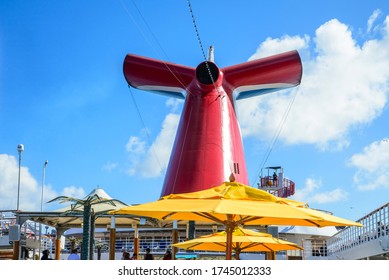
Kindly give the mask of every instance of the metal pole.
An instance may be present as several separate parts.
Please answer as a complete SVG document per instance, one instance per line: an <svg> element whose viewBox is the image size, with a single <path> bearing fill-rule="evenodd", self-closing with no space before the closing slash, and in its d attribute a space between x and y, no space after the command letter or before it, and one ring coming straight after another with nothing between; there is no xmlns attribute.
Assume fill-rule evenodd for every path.
<svg viewBox="0 0 389 280"><path fill-rule="evenodd" d="M17 200L17 211L18 213L19 212L20 198L20 175L21 163L22 153L24 150L24 145L22 144L18 144L17 148L19 155L19 162L18 181ZM14 241L13 246L13 259L15 260L19 260L20 256L20 237L19 235L19 240ZM20 225L19 224L19 216L16 212L16 224Z"/></svg>
<svg viewBox="0 0 389 280"><path fill-rule="evenodd" d="M177 220L175 220L173 221L172 238L172 244L178 243L179 241L178 224ZM178 252L178 247L176 247L172 246L172 259L175 260L176 260L176 255Z"/></svg>
<svg viewBox="0 0 389 280"><path fill-rule="evenodd" d="M46 167L48 163L48 160L46 160L43 166L42 178L42 182L41 199L41 212L43 212L43 203L44 189L45 173ZM41 256L42 236L42 223L40 223L39 230L39 260Z"/></svg>
<svg viewBox="0 0 389 280"><path fill-rule="evenodd" d="M43 167L42 177L42 181L41 196L41 212L43 212L43 201L44 189L45 173L46 167L48 163L48 160L46 160Z"/></svg>
<svg viewBox="0 0 389 280"><path fill-rule="evenodd" d="M214 62L214 47L212 46L210 46L208 52L208 61L213 62Z"/></svg>
<svg viewBox="0 0 389 280"><path fill-rule="evenodd" d="M22 153L24 150L24 146L23 144L19 144L17 147L17 148L19 155L19 163L18 180L18 184L17 201L17 211L19 211L20 194L20 173L21 165Z"/></svg>

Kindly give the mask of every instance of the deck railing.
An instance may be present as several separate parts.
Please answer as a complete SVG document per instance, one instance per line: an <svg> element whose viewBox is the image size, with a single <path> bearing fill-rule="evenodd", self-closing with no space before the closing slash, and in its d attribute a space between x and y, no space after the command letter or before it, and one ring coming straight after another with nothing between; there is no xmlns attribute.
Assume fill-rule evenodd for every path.
<svg viewBox="0 0 389 280"><path fill-rule="evenodd" d="M363 227L347 227L343 229L329 239L327 241L327 247L329 255L333 254L350 249L354 247L378 238L380 237L389 235L389 203L387 203L357 221L363 225Z"/></svg>

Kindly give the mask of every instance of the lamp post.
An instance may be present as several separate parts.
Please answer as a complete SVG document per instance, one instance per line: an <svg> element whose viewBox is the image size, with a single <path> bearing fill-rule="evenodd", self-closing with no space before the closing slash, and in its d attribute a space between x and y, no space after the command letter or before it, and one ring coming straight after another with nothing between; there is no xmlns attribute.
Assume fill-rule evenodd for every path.
<svg viewBox="0 0 389 280"><path fill-rule="evenodd" d="M17 199L16 224L20 229L19 221L19 217L18 213L19 211L20 197L20 173L21 165L22 153L24 150L24 145L22 144L18 144L17 148L19 155L19 162L18 181ZM18 240L13 241L13 258L14 260L18 260L20 256L20 234L18 231Z"/></svg>
<svg viewBox="0 0 389 280"><path fill-rule="evenodd" d="M24 146L23 144L19 144L17 147L17 148L19 155L19 165L18 180L18 184L17 201L17 211L19 211L20 192L20 171L21 165L22 153L24 150Z"/></svg>
<svg viewBox="0 0 389 280"><path fill-rule="evenodd" d="M41 212L43 212L43 205L44 189L45 173L46 167L48 163L48 160L46 160L43 166L42 179L41 197ZM42 240L42 223L40 223L39 230L39 259L41 254Z"/></svg>
<svg viewBox="0 0 389 280"><path fill-rule="evenodd" d="M46 160L43 166L42 178L42 182L41 197L41 213L43 210L43 201L44 189L45 173L46 167L48 163L48 160Z"/></svg>

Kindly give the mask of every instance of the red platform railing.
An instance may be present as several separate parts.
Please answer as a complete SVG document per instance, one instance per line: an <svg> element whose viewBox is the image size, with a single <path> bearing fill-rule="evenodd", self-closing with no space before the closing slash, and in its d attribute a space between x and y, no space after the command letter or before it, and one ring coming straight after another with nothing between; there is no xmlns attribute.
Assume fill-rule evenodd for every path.
<svg viewBox="0 0 389 280"><path fill-rule="evenodd" d="M271 176L265 176L267 177L262 177L260 180L259 189L262 189L267 191L276 196L281 197L287 197L291 196L296 193L295 192L295 183L292 181L288 179L284 178L282 181L282 186L279 186L279 180L275 179Z"/></svg>

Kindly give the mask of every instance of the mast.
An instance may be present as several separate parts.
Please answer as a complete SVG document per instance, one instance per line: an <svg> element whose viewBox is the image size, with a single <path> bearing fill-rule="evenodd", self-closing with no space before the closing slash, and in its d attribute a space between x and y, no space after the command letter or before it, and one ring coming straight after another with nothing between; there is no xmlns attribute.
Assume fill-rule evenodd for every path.
<svg viewBox="0 0 389 280"><path fill-rule="evenodd" d="M214 62L214 47L211 45L208 50L208 61L213 62Z"/></svg>

